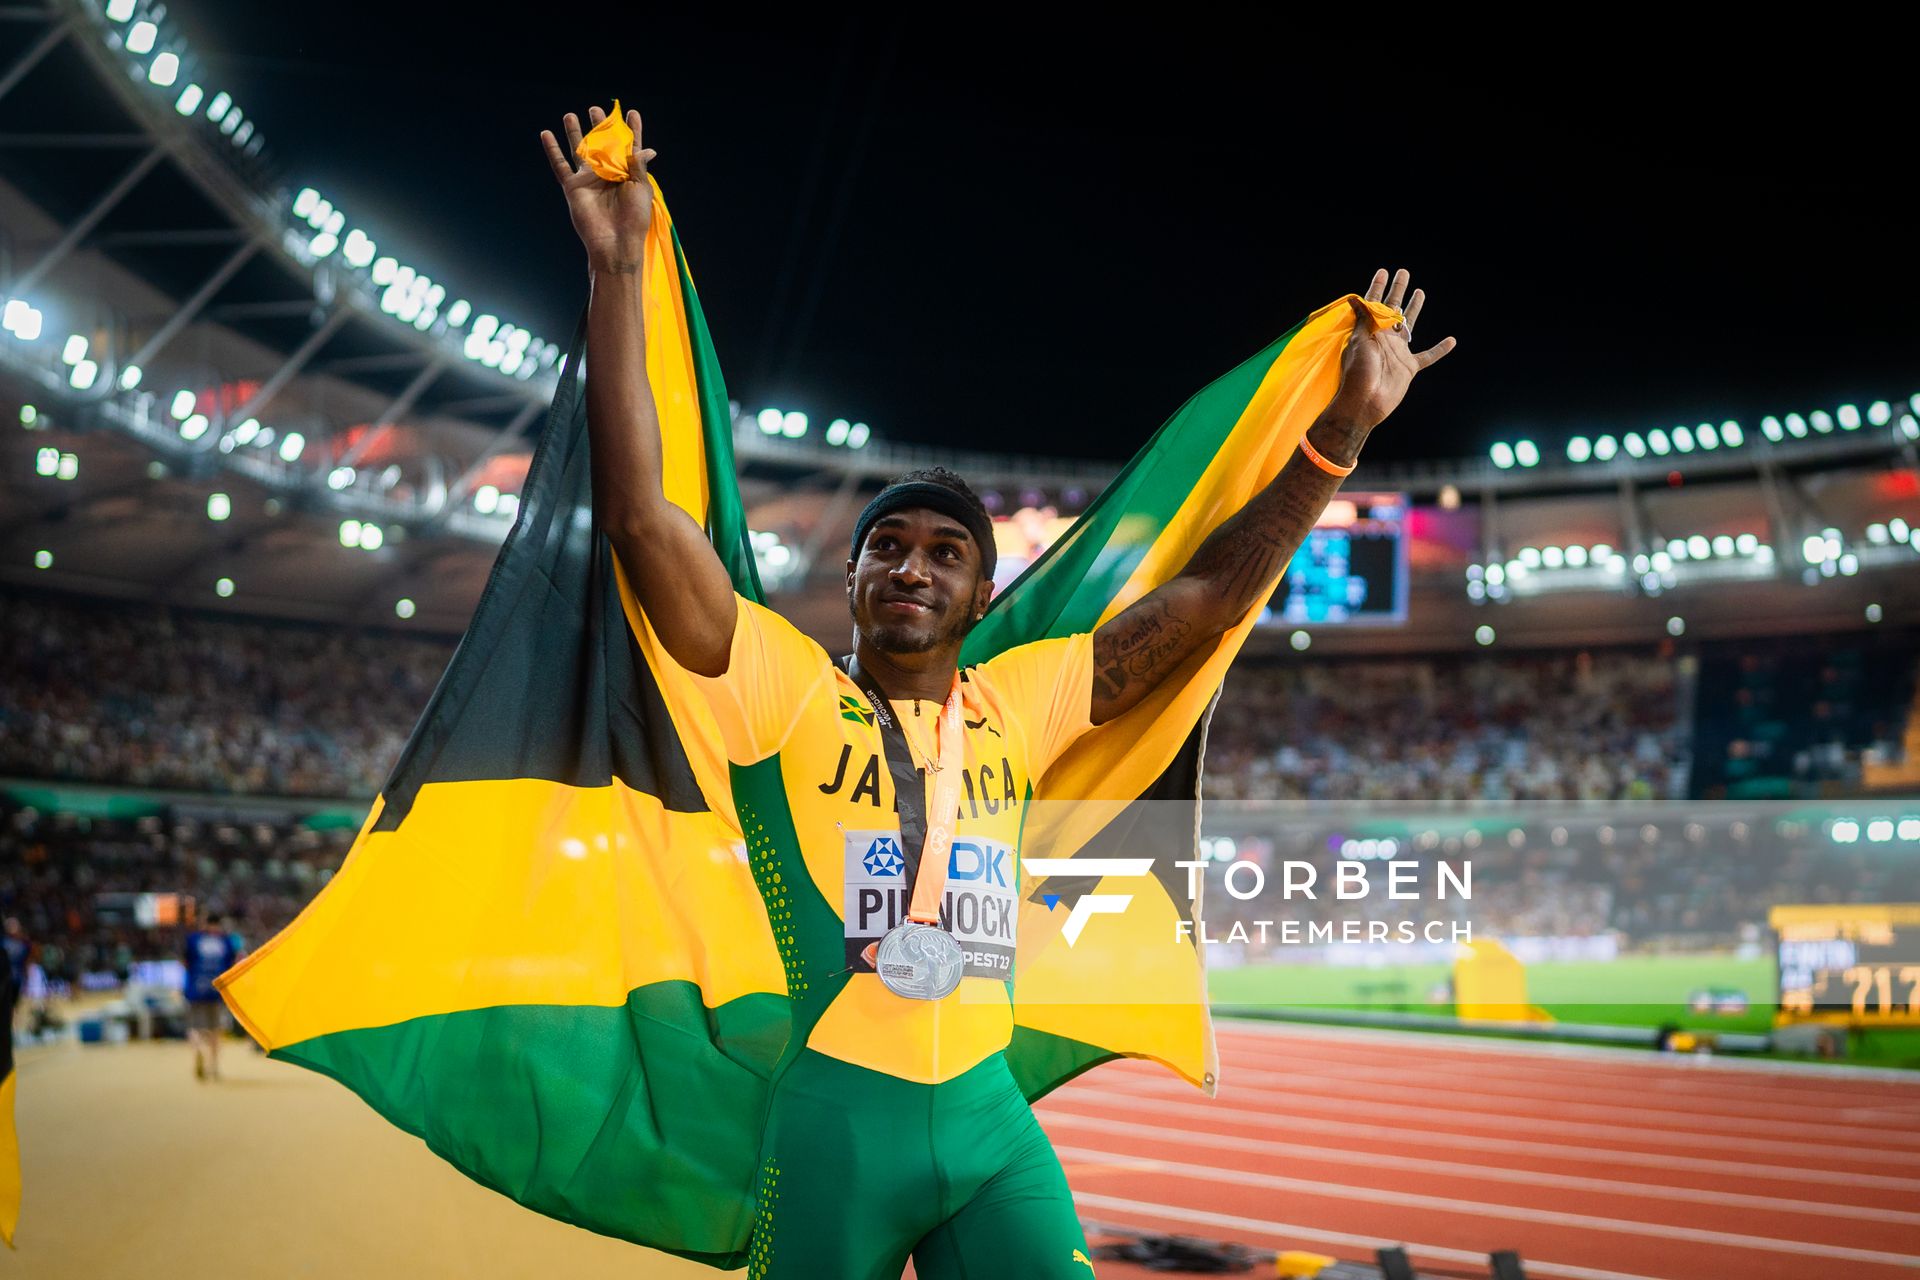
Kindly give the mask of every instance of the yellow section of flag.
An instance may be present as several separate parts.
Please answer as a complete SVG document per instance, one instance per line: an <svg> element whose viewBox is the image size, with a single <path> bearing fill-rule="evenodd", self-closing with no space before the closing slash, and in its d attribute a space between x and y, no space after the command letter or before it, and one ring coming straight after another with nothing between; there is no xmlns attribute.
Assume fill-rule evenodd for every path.
<svg viewBox="0 0 1920 1280"><path fill-rule="evenodd" d="M393 831L376 831L377 804L348 862L296 921L219 981L230 1005L259 1042L271 1050L326 1034L465 1010L511 1005L622 1005L634 988L676 979L695 982L710 1008L752 992L785 993L784 977L765 912L734 833L714 815L677 813L617 781L603 788L578 788L534 778L429 784L419 791L406 822Z"/></svg>
<svg viewBox="0 0 1920 1280"><path fill-rule="evenodd" d="M0 1240L13 1247L21 1203L22 1181L14 1117L17 1070L8 1072L0 1084ZM9 1026L4 1033L11 1036L13 1030Z"/></svg>

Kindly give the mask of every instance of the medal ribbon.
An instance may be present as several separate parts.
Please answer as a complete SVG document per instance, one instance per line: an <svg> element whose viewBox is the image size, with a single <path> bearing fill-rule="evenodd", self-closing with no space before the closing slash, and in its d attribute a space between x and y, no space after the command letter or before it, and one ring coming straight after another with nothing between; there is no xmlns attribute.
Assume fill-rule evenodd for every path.
<svg viewBox="0 0 1920 1280"><path fill-rule="evenodd" d="M950 692L936 722L936 753L931 822L922 810L923 783L903 731L884 692L850 655L842 666L868 696L881 732L882 746L894 784L904 856L915 879L908 913L910 921L937 926L950 863L950 850L957 822L964 754L961 679L956 670Z"/></svg>

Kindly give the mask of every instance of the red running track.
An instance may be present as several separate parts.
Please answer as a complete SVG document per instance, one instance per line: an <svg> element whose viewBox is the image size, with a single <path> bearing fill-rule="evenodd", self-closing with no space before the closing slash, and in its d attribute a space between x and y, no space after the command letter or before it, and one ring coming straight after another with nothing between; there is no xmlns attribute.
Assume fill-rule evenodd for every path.
<svg viewBox="0 0 1920 1280"><path fill-rule="evenodd" d="M1440 1274L1484 1275L1489 1251L1519 1249L1530 1276L1574 1280L1916 1280L1920 1275L1920 1075L1654 1055L1641 1052L1267 1024L1221 1025L1222 1089L1213 1101L1147 1063L1113 1063L1060 1090L1037 1109L1062 1158L1084 1219L1107 1224L1368 1260L1378 1245L1405 1244L1418 1264Z"/></svg>

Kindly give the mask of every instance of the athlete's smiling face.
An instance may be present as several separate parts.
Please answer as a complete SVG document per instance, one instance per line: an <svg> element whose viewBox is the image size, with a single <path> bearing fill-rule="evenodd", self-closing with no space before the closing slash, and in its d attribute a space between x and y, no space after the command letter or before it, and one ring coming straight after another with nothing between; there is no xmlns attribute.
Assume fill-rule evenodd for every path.
<svg viewBox="0 0 1920 1280"><path fill-rule="evenodd" d="M860 634L883 651L903 654L924 652L960 641L985 609L994 584L982 574L982 555L971 534L949 515L924 508L908 508L883 516L868 531L858 559L848 562L849 607Z"/></svg>

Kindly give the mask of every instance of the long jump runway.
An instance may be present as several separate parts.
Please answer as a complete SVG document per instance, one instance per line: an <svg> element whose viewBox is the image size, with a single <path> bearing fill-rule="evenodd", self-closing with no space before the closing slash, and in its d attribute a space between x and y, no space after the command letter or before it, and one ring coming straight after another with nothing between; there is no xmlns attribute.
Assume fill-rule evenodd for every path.
<svg viewBox="0 0 1920 1280"><path fill-rule="evenodd" d="M1913 1277L1920 1266L1920 1079L1902 1073L1721 1060L1435 1036L1226 1023L1220 1030L1223 1087L1212 1102L1146 1063L1109 1064L1060 1091L1038 1108L1088 1221L1369 1260L1376 1245L1405 1243L1417 1264L1437 1273L1485 1276L1489 1251L1518 1248L1531 1276L1591 1280L1841 1280Z"/></svg>

